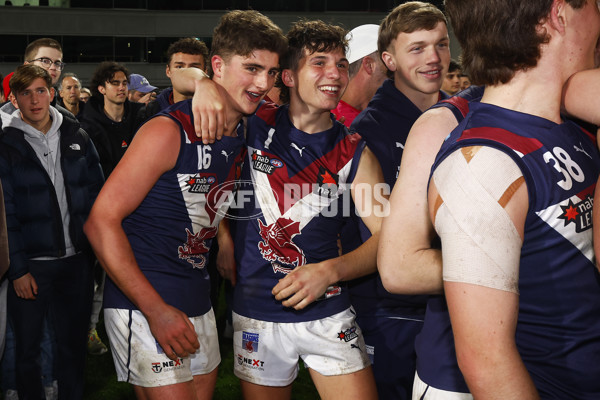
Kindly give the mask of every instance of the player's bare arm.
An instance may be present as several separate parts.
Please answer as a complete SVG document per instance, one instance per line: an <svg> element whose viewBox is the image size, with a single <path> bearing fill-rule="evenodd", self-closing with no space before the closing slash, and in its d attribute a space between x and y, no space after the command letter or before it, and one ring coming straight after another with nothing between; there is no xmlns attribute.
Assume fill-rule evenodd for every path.
<svg viewBox="0 0 600 400"><path fill-rule="evenodd" d="M192 110L194 117L194 125L197 136L202 138L204 144L213 143L215 139L219 140L227 130L226 111L226 104L225 99L227 95L223 89L209 78L201 69L195 68L173 69L171 79L174 89L187 96L193 96L192 105Z"/></svg>
<svg viewBox="0 0 600 400"><path fill-rule="evenodd" d="M370 231L372 236L359 247L351 252L335 258L318 263L304 265L295 269L278 283L272 291L276 299L282 301L283 306L302 309L321 296L329 286L341 281L346 281L370 274L376 271L376 259L377 245L381 223L387 207L387 195L383 192L377 192L384 180L379 163L371 151L366 147L362 153L355 179L352 184L351 194L358 210L363 210L361 218Z"/></svg>
<svg viewBox="0 0 600 400"><path fill-rule="evenodd" d="M180 139L177 125L166 117L157 117L145 124L138 132L127 151L103 187L91 211L84 228L99 261L109 276L131 301L137 306L147 319L153 334L169 358L183 357L195 352L199 345L194 329L184 313L166 304L154 289L141 271L136 261L127 237L122 227L122 221L137 208L161 175L174 167L179 153Z"/></svg>
<svg viewBox="0 0 600 400"><path fill-rule="evenodd" d="M405 294L436 294L443 292L442 277L441 249L432 248L432 241L436 234L430 219L427 203L427 188L432 165L444 139L457 125L456 118L448 108L437 108L425 112L414 124L408 136L403 153L399 176L390 197L390 214L383 221L378 251L378 269L384 286L390 293Z"/></svg>
<svg viewBox="0 0 600 400"><path fill-rule="evenodd" d="M225 218L219 223L219 229L217 233L217 240L219 249L216 262L217 269L223 278L229 280L234 287L236 283L236 267L234 255L234 246L229 227L229 221Z"/></svg>
<svg viewBox="0 0 600 400"><path fill-rule="evenodd" d="M491 148L469 147L457 151L448 156L435 171L430 185L428 200L430 216L442 241L444 286L454 335L458 364L474 398L491 399L502 398L539 399L537 391L516 347L515 335L519 306L518 284L520 255L528 206L527 188L520 170L509 156Z"/></svg>
<svg viewBox="0 0 600 400"><path fill-rule="evenodd" d="M563 88L562 101L562 106L568 114L596 125L600 125L600 108L598 102L598 94L600 90L600 69L592 69L579 72L571 76L565 84Z"/></svg>

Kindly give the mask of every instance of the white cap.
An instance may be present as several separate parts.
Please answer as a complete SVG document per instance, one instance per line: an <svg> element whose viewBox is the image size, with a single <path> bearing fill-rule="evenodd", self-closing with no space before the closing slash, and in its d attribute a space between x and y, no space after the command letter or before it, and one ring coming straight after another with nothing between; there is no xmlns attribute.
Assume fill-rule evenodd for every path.
<svg viewBox="0 0 600 400"><path fill-rule="evenodd" d="M379 25L371 24L366 24L354 28L345 36L349 43L346 56L350 64L378 50L377 45Z"/></svg>

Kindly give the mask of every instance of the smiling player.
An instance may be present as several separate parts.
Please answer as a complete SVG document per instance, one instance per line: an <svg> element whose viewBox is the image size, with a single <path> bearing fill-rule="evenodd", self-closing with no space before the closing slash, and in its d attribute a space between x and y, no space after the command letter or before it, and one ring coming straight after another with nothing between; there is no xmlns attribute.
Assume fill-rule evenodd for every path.
<svg viewBox="0 0 600 400"><path fill-rule="evenodd" d="M214 83L225 97L227 123L230 128L219 143L204 145L194 134L190 100L178 102L142 126L125 155L108 180L95 204L85 228L99 260L110 279L106 285L104 302L106 323L119 380L132 383L139 399L179 398L186 399L211 399L220 358L215 320L209 297L209 280L206 264L208 253L223 212L214 193L227 188L238 175L245 149L241 119L243 115L253 113L264 95L273 85L279 68L279 58L287 46L282 31L266 17L255 11L233 11L224 15L214 32L211 58Z"/></svg>

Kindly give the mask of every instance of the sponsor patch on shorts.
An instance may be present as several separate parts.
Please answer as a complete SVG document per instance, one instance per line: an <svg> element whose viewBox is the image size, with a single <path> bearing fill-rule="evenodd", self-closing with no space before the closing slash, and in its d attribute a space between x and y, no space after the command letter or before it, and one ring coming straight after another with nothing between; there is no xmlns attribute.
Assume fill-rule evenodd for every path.
<svg viewBox="0 0 600 400"><path fill-rule="evenodd" d="M179 358L174 361L172 360L168 361L154 362L151 363L151 368L153 372L157 374L162 373L168 372L184 368L183 362L183 358Z"/></svg>
<svg viewBox="0 0 600 400"><path fill-rule="evenodd" d="M343 340L346 342L348 342L358 338L358 335L356 331L356 327L352 327L338 333L338 339Z"/></svg>
<svg viewBox="0 0 600 400"><path fill-rule="evenodd" d="M247 352L252 353L258 351L259 339L259 335L258 333L254 333L243 331L242 334L242 348L244 348Z"/></svg>
<svg viewBox="0 0 600 400"><path fill-rule="evenodd" d="M250 357L245 357L240 354L237 354L237 359L238 365L253 369L255 370L264 371L265 362L261 360L252 358Z"/></svg>

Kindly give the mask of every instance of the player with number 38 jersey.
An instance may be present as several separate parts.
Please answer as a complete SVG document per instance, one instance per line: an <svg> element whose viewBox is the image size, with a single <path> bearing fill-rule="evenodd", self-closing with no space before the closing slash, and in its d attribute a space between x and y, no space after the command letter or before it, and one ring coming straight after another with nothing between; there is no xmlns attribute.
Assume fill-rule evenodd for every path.
<svg viewBox="0 0 600 400"><path fill-rule="evenodd" d="M487 271L476 277L468 276L458 277L456 281L511 291L519 294L516 344L520 355L541 397L562 399L566 398L591 399L600 395L600 367L595 358L600 352L600 278L595 267L592 243L592 215L593 195L600 168L600 157L593 137L575 124L569 121L558 124L546 119L482 103L470 103L470 112L444 143L433 168L434 173L454 153L462 152L468 164L474 149L491 147L508 155L518 167L526 184L529 199L516 282L499 282ZM444 379L451 375L439 368L459 369L453 360L440 360L440 354L431 343L440 343L439 332L452 336L447 311L441 310L432 313L428 312L425 325L416 342L419 378L437 388L453 391L464 391L464 387L448 387ZM488 230L480 226L480 235L484 236ZM444 281L456 278L449 278L444 270ZM435 185L443 185L440 179ZM453 343L450 337L446 343Z"/></svg>

